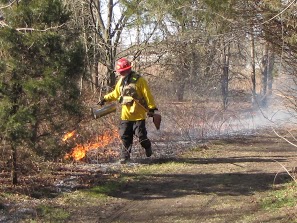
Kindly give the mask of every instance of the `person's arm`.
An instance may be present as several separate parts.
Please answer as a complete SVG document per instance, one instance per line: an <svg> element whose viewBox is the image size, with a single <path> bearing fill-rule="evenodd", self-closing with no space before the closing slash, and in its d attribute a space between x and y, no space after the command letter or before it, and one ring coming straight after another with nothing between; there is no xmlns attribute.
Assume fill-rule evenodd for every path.
<svg viewBox="0 0 297 223"><path fill-rule="evenodd" d="M120 96L120 90L121 78L117 83L114 90L108 94L105 95L104 98L105 101L113 101L118 100L118 99Z"/></svg>
<svg viewBox="0 0 297 223"><path fill-rule="evenodd" d="M147 104L149 110L156 110L156 106L155 101L151 93L150 89L146 80L142 77L140 77L138 81L139 81L139 87L143 97L145 100Z"/></svg>

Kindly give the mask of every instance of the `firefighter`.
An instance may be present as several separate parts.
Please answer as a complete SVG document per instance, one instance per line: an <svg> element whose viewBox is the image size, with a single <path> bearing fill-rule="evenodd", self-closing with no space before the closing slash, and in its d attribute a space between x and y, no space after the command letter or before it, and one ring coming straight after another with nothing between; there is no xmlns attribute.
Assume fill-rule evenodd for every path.
<svg viewBox="0 0 297 223"><path fill-rule="evenodd" d="M151 157L152 153L151 143L147 136L147 132L145 123L146 117L154 117L154 111L157 110L155 102L146 80L134 71L132 69L131 63L125 58L120 58L116 64L116 72L120 74L120 78L116 85L114 90L108 94L107 94L97 103L102 106L106 102L118 100L122 106L121 115L121 120L119 128L119 132L122 143L120 163L125 163L130 160L130 156L134 135L137 137L141 145L145 150L147 157Z"/></svg>

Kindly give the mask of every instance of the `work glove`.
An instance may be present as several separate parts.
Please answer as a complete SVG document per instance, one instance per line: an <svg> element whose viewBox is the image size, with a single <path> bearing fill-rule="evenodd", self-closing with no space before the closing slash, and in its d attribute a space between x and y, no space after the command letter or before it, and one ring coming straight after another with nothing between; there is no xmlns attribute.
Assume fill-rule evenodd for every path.
<svg viewBox="0 0 297 223"><path fill-rule="evenodd" d="M149 109L148 113L147 111L147 116L149 117L153 117L154 115L155 110L159 110L156 108L152 109Z"/></svg>
<svg viewBox="0 0 297 223"><path fill-rule="evenodd" d="M97 104L101 106L103 106L105 104L106 100L103 98L104 99L100 99Z"/></svg>

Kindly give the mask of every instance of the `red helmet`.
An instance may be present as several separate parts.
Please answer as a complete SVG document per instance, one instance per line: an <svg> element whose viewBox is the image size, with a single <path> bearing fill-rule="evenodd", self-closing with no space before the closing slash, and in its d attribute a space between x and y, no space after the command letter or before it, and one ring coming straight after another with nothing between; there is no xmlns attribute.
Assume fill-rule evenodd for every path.
<svg viewBox="0 0 297 223"><path fill-rule="evenodd" d="M116 66L116 70L117 72L121 72L131 69L131 64L126 58L122 58L118 60Z"/></svg>

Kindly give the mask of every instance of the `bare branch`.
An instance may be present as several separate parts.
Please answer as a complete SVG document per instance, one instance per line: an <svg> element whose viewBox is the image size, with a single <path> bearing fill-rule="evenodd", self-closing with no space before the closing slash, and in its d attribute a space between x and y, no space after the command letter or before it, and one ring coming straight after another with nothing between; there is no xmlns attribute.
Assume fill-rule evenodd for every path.
<svg viewBox="0 0 297 223"><path fill-rule="evenodd" d="M13 1L9 4L5 6L1 6L0 9L0 10L3 9L10 7L18 0L15 0Z"/></svg>
<svg viewBox="0 0 297 223"><path fill-rule="evenodd" d="M101 15L101 8L100 1L98 1L98 5L97 6L95 2L94 4L94 0L91 0L90 3L90 10L92 14L93 22L95 24L97 24L97 21L99 26L100 26L101 30L105 30L106 29ZM92 8L94 6L97 12L98 20L96 21ZM101 36L100 36L101 38L103 37Z"/></svg>
<svg viewBox="0 0 297 223"><path fill-rule="evenodd" d="M296 1L297 0L292 0L294 1L290 2L290 4L284 9L276 15L271 18L270 19L263 22L262 21L262 25L271 21L277 17L282 14L292 6Z"/></svg>
<svg viewBox="0 0 297 223"><path fill-rule="evenodd" d="M93 24L97 24L96 21L96 19L92 9L93 5L96 8L97 12L101 12L98 10L100 10L93 1L94 0L91 0L89 6L91 14L92 20L93 20ZM104 45L106 44L104 39L100 32L99 31L97 27L95 27L96 34L98 35L100 39L104 44ZM98 13L101 19L100 20L102 21L102 19L101 15L102 14ZM103 21L102 23L104 27ZM102 30L104 30L103 28Z"/></svg>
<svg viewBox="0 0 297 223"><path fill-rule="evenodd" d="M0 21L0 27L9 27L8 24L3 21Z"/></svg>
<svg viewBox="0 0 297 223"><path fill-rule="evenodd" d="M123 14L120 19L116 26L116 30L115 28L113 35L112 33L112 37L115 33L116 31L115 46L119 45L118 44L121 36L122 31L125 26L126 22L128 21L128 17L124 16L124 14Z"/></svg>
<svg viewBox="0 0 297 223"><path fill-rule="evenodd" d="M44 29L27 28L15 28L15 30L20 31L32 31L45 32L49 30L59 29L60 28L64 26L66 24L64 23L58 26L52 27L51 27ZM8 24L3 21L0 21L0 27L8 27L12 29L14 28L8 25Z"/></svg>
<svg viewBox="0 0 297 223"><path fill-rule="evenodd" d="M28 28L16 28L17 31L32 31L45 32L49 30L59 29L60 28L64 26L66 24L64 23L60 25L55 27L51 27L41 30L42 29Z"/></svg>

